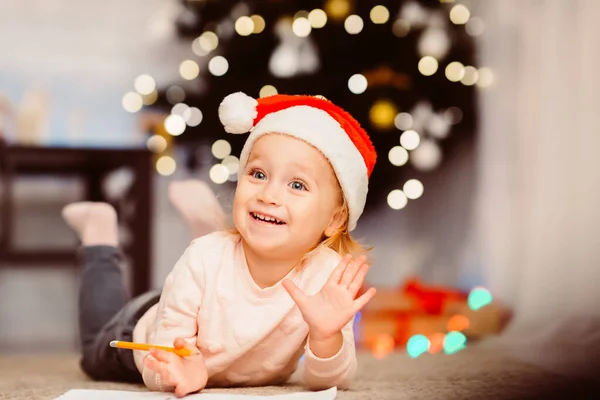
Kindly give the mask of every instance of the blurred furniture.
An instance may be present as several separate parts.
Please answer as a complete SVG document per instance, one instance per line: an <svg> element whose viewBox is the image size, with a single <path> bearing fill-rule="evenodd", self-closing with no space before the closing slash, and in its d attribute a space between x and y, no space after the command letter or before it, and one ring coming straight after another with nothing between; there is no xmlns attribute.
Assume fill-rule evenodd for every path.
<svg viewBox="0 0 600 400"><path fill-rule="evenodd" d="M10 236L13 232L15 209L13 194L14 181L20 176L30 175L65 176L79 176L85 183L85 200L94 201L106 201L102 193L101 186L103 177L117 168L126 167L131 169L135 176L135 180L125 195L128 210L126 218L121 217L121 210L117 207L120 217L120 223L128 228L131 233L131 241L123 247L124 254L131 262L131 288L133 296L146 291L150 288L151 275L151 251L152 163L152 153L143 148L50 147L25 146L3 142L0 137L0 182L3 186L0 215L0 267L8 263L21 266L35 265L52 267L58 264L76 265L76 256L75 249L29 250L15 248Z"/></svg>

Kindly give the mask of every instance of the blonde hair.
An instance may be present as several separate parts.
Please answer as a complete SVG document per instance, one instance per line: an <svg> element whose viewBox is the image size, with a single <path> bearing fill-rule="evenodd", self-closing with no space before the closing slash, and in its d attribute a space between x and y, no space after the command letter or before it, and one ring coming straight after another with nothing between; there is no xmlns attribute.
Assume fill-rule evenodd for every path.
<svg viewBox="0 0 600 400"><path fill-rule="evenodd" d="M345 196L341 195L342 199L341 211L344 215L345 220L340 229L339 229L332 235L328 237L324 235L320 243L315 248L315 250L321 247L327 247L342 255L351 254L354 256L365 255L374 249L371 247L366 247L352 237L349 230L349 210Z"/></svg>

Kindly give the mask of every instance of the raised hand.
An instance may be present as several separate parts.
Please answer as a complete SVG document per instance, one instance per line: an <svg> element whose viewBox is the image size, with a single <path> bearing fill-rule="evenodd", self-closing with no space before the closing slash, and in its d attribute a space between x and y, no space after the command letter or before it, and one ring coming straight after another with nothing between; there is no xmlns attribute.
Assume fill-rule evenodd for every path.
<svg viewBox="0 0 600 400"><path fill-rule="evenodd" d="M192 355L187 357L181 357L176 354L162 350L156 349L152 349L149 356L145 358L144 364L155 372L160 375L162 383L167 386L171 386L175 387L175 393L178 397L182 397L190 393L196 392L204 388L207 382L208 376L204 360L198 349L188 344L181 337L174 340L174 348L186 348L191 349Z"/></svg>
<svg viewBox="0 0 600 400"><path fill-rule="evenodd" d="M366 263L366 258L361 256L353 260L351 255L346 255L331 274L327 282L319 292L313 295L307 295L290 280L286 279L282 284L299 308L305 321L309 326L311 338L318 340L326 340L339 332L353 317L358 311L372 299L376 292L375 288L371 288L361 296L355 299L367 273L369 267Z"/></svg>

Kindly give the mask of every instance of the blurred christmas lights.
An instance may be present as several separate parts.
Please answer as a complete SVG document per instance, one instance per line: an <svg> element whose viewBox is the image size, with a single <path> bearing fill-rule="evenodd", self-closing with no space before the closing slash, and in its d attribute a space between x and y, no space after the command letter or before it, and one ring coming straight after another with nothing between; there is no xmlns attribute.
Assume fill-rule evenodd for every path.
<svg viewBox="0 0 600 400"><path fill-rule="evenodd" d="M481 287L477 287L470 291L467 302L470 308L475 311L491 303L493 299L492 295L489 290Z"/></svg>
<svg viewBox="0 0 600 400"><path fill-rule="evenodd" d="M444 339L443 346L444 353L449 354L454 354L459 351L465 348L467 343L467 339L465 335L461 332L451 331L446 334Z"/></svg>
<svg viewBox="0 0 600 400"><path fill-rule="evenodd" d="M349 15L344 22L344 27L348 34L354 35L357 34L361 32L364 26L364 23L361 17L357 15Z"/></svg>
<svg viewBox="0 0 600 400"><path fill-rule="evenodd" d="M406 349L409 356L413 358L417 358L422 354L427 352L430 347L430 341L426 336L419 334L410 337L406 345Z"/></svg>

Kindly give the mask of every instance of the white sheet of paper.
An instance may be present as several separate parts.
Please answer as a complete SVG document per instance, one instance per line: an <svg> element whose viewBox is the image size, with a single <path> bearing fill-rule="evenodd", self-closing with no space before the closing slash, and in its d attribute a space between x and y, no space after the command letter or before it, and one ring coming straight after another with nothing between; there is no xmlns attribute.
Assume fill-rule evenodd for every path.
<svg viewBox="0 0 600 400"><path fill-rule="evenodd" d="M177 400L176 396L171 393L147 392L122 391L73 389L58 397L54 400ZM301 399L322 400L331 400L335 399L337 392L337 388L333 387L326 390L314 392L299 392L274 395L252 395L221 393L202 393L186 396L185 400L262 400L266 399L271 400L297 400Z"/></svg>

